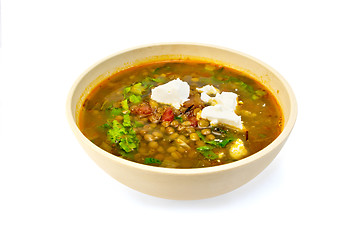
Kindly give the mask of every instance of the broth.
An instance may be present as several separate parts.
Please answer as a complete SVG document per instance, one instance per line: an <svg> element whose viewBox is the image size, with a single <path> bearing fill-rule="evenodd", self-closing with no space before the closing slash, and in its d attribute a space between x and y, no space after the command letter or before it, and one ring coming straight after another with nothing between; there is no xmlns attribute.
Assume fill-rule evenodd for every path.
<svg viewBox="0 0 360 240"><path fill-rule="evenodd" d="M83 103L79 113L79 127L83 134L95 144L106 151L131 161L154 166L176 168L195 168L215 166L240 160L263 149L268 145L281 133L283 115L280 107L272 93L256 80L238 71L212 63L188 60L173 60L169 61L154 62L132 67L115 74L102 82L92 90ZM237 94L237 100L234 112L241 117L243 129L225 124L217 123L201 117L205 108L215 103L203 101L203 96L198 89L208 85L215 87L220 93L229 92ZM190 93L187 101L183 102L178 109L170 105L155 101L152 97L152 90L162 85L179 78L190 86ZM215 94L209 93L213 99Z"/></svg>

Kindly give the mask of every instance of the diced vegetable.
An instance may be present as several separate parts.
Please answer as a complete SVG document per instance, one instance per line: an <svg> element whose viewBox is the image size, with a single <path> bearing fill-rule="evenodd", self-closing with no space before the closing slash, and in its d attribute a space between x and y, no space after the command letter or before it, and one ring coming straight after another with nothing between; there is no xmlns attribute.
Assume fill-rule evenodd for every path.
<svg viewBox="0 0 360 240"><path fill-rule="evenodd" d="M163 114L161 118L162 121L172 121L174 119L174 115L173 111L171 107L168 107Z"/></svg>
<svg viewBox="0 0 360 240"><path fill-rule="evenodd" d="M132 110L133 113L139 115L143 116L147 116L152 114L152 110L149 104L145 103L144 103L142 104L141 104L137 106L133 109Z"/></svg>

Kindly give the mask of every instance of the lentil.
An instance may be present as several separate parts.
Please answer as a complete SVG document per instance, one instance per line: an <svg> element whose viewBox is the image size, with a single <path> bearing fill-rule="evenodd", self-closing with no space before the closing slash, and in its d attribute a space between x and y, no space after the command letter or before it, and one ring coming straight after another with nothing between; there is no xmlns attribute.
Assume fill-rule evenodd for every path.
<svg viewBox="0 0 360 240"><path fill-rule="evenodd" d="M208 129L205 129L201 130L201 134L206 135L210 134L211 132L211 130L207 128Z"/></svg>
<svg viewBox="0 0 360 240"><path fill-rule="evenodd" d="M199 138L198 134L194 133L191 133L190 135L190 139L193 141L198 141L199 139Z"/></svg>

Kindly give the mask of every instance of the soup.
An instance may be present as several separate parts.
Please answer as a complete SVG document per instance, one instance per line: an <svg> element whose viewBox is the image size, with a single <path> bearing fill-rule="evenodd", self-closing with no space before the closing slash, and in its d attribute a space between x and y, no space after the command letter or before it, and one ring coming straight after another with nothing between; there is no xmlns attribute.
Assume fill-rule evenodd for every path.
<svg viewBox="0 0 360 240"><path fill-rule="evenodd" d="M188 60L172 60L170 61L153 62L132 67L115 74L103 81L88 94L81 107L78 120L79 128L86 137L99 147L115 155L138 163L160 167L177 168L197 168L214 166L229 163L240 160L263 149L273 141L282 131L282 112L273 94L256 80L245 74L233 69L212 63Z"/></svg>

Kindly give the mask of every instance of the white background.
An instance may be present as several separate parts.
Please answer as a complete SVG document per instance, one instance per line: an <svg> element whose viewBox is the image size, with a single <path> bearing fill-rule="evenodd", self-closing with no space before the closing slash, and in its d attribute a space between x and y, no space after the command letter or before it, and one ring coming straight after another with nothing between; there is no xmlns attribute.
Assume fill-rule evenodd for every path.
<svg viewBox="0 0 360 240"><path fill-rule="evenodd" d="M360 171L359 87L360 51L360 9L356 1L259 1L156 1L106 1L39 1L2 0L1 4L0 111L0 239L263 239L360 239L360 199L359 195ZM298 100L299 112L297 123L286 145L269 167L251 182L232 192L215 198L193 201L178 201L155 198L135 191L114 180L95 165L78 144L69 127L65 115L65 103L67 94L74 81L84 70L97 61L118 51L143 44L176 41L208 43L234 49L251 55L267 63L283 75L293 88Z"/></svg>

